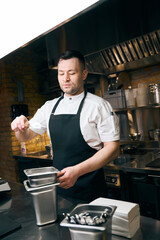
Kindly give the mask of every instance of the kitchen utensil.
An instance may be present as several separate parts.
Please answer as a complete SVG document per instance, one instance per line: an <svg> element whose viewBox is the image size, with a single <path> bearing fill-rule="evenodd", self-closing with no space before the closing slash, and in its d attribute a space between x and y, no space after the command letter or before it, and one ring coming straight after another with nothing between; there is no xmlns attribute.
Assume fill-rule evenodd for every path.
<svg viewBox="0 0 160 240"><path fill-rule="evenodd" d="M76 222L75 223L71 223L65 216L65 218L61 223L60 225L66 227L77 228L85 230L98 230L102 231L106 230L106 225L110 217L112 217L113 214L116 208L115 206L100 206L85 204L80 204L73 209L69 215L71 216L80 215L82 216L86 214L87 213L92 217L98 216L97 217L99 218L106 210L107 212L107 216L108 220L107 220L101 224L91 225L86 224L88 223L82 224L80 224Z"/></svg>
<svg viewBox="0 0 160 240"><path fill-rule="evenodd" d="M52 167L44 167L40 168L35 168L29 169L25 169L24 172L28 178L29 183L31 187L37 187L49 184L55 183L57 180L57 176L58 170L56 168Z"/></svg>
<svg viewBox="0 0 160 240"><path fill-rule="evenodd" d="M116 81L117 75L115 74L110 74L112 75L108 75L108 91L116 90L117 88L117 79Z"/></svg>
<svg viewBox="0 0 160 240"><path fill-rule="evenodd" d="M65 213L63 214L69 223L73 223L83 225L97 226L103 224L101 223L105 223L107 220L109 216L110 218L111 208L106 207L102 213L98 216L97 213L94 213L86 211L83 212L78 214L70 215L69 213L65 214Z"/></svg>
<svg viewBox="0 0 160 240"><path fill-rule="evenodd" d="M117 79L117 88L120 88L118 87L123 85L123 89L129 89L127 88L131 86L131 80L129 74L126 72L121 72L120 74L119 72L119 76L118 74L116 81Z"/></svg>
<svg viewBox="0 0 160 240"><path fill-rule="evenodd" d="M160 103L160 84L149 84L149 103L155 105L159 105Z"/></svg>
<svg viewBox="0 0 160 240"><path fill-rule="evenodd" d="M151 129L149 130L148 131L148 135L150 140L159 141L160 139L160 129Z"/></svg>
<svg viewBox="0 0 160 240"><path fill-rule="evenodd" d="M129 135L130 139L136 141L138 141L140 139L141 133L132 133L130 134Z"/></svg>

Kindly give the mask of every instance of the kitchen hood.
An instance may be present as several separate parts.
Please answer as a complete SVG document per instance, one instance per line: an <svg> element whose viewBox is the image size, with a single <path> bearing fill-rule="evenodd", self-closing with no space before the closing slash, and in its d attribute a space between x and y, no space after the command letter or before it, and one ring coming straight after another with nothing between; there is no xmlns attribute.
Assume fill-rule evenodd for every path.
<svg viewBox="0 0 160 240"><path fill-rule="evenodd" d="M63 25L46 35L46 40L48 63L49 69L55 69L57 65L58 56L67 49L79 50L85 56L87 68L90 73L107 75L118 72L127 71L160 63L160 23L159 19L160 5L160 1L154 0L136 0L132 1L124 0L103 0L88 10L79 15L71 19Z"/></svg>
<svg viewBox="0 0 160 240"><path fill-rule="evenodd" d="M120 72L128 71L153 65L160 64L160 19L159 21L160 4L160 0L130 0L101 0L84 11L67 20L62 24L58 26L36 41L28 45L28 48L36 53L38 57L41 61L37 68L39 71L55 69L51 72L56 71L59 55L66 50L71 49L80 51L85 57L87 68L90 73L109 76L108 75Z"/></svg>
<svg viewBox="0 0 160 240"><path fill-rule="evenodd" d="M138 37L112 46L93 53L85 56L86 64L89 73L102 74L106 75L117 72L149 66L153 65L160 63L160 30L155 31Z"/></svg>

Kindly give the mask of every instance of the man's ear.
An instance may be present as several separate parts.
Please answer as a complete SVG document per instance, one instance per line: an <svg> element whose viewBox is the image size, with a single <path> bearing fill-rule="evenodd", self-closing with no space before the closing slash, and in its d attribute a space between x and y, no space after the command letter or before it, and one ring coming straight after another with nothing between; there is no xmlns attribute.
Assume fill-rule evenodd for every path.
<svg viewBox="0 0 160 240"><path fill-rule="evenodd" d="M83 72L83 80L85 80L86 79L88 74L88 70L86 69L84 69Z"/></svg>

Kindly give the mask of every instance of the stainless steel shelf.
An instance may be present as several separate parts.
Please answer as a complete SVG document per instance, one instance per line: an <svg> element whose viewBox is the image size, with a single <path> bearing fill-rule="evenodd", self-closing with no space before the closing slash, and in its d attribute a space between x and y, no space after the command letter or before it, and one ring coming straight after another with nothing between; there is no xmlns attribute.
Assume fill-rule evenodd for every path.
<svg viewBox="0 0 160 240"><path fill-rule="evenodd" d="M129 108L115 109L114 110L115 112L119 112L132 111L140 109L154 109L158 108L159 110L160 106L160 105L151 105L147 106L137 107Z"/></svg>

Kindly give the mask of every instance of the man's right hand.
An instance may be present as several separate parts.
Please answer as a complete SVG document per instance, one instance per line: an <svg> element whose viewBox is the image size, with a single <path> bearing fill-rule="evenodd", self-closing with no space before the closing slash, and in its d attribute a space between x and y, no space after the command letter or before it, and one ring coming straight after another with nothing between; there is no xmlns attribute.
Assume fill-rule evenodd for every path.
<svg viewBox="0 0 160 240"><path fill-rule="evenodd" d="M25 130L29 128L30 125L28 120L25 116L21 115L22 116L17 117L12 121L11 125L11 129L15 132L20 131L20 132L24 132Z"/></svg>

